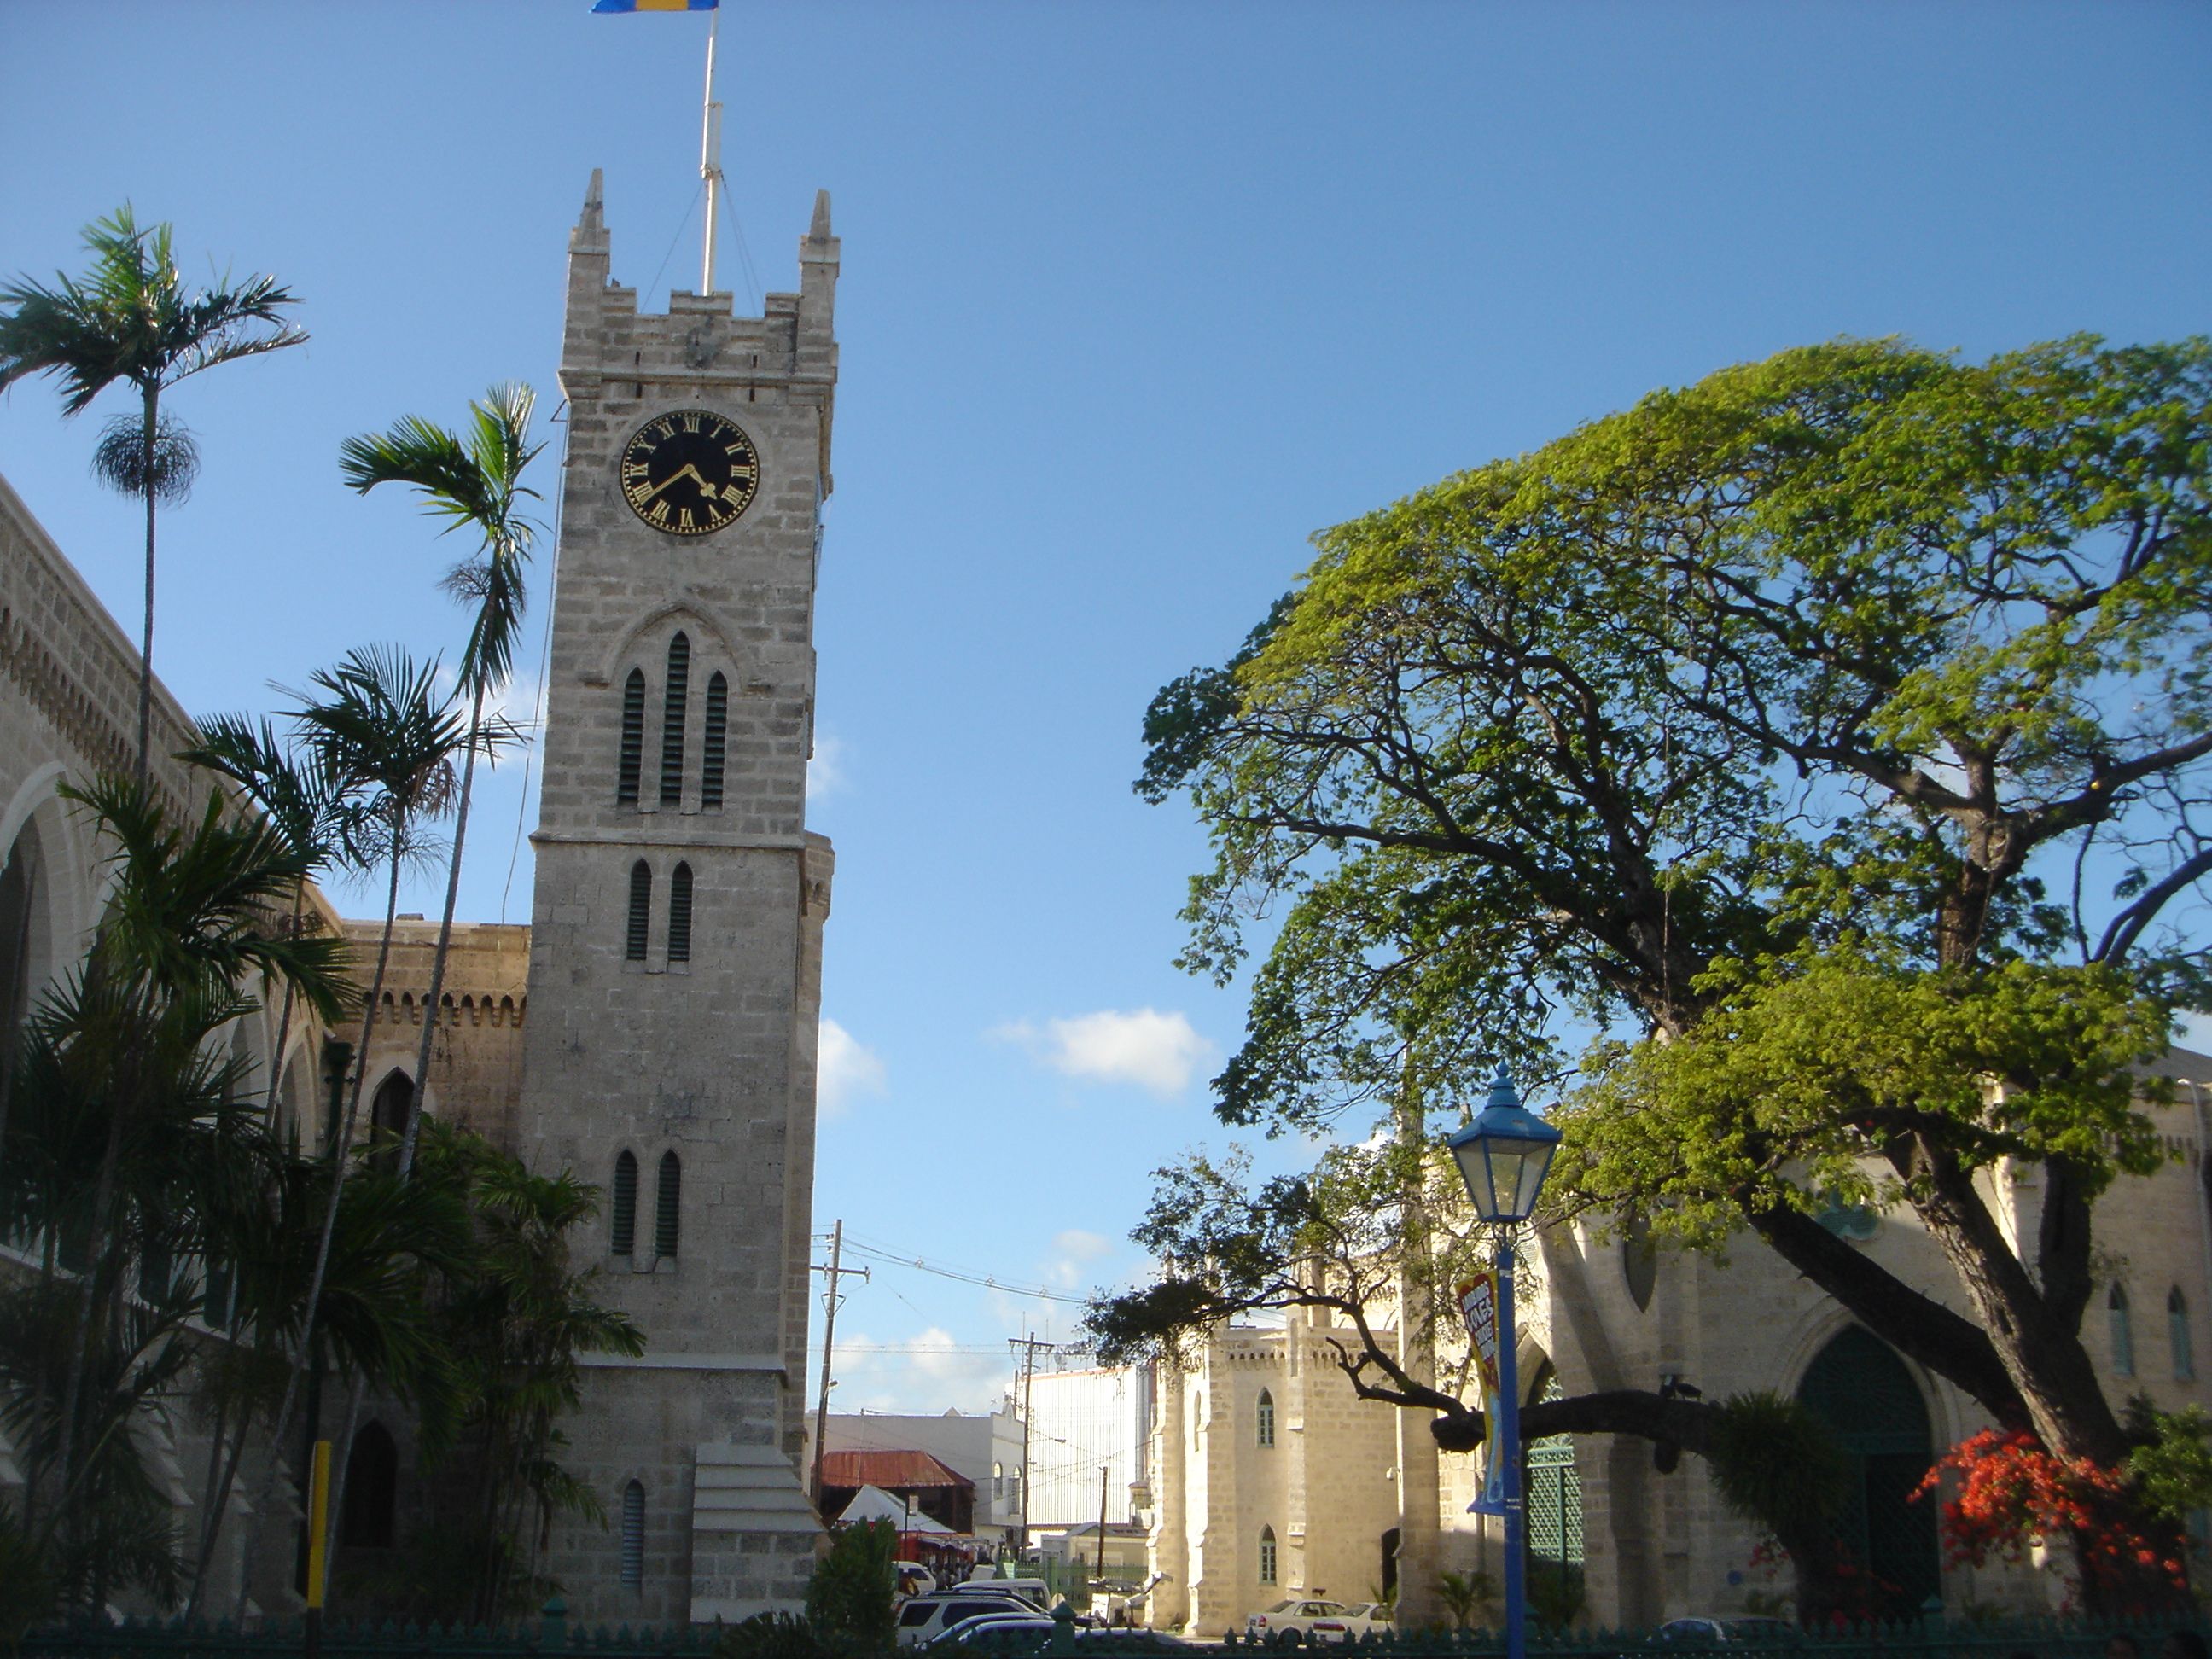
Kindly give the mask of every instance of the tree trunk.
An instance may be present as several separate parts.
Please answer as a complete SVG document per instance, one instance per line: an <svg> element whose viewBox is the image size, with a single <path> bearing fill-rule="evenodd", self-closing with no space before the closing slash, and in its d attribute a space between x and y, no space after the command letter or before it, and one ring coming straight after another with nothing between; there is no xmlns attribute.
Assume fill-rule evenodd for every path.
<svg viewBox="0 0 2212 1659"><path fill-rule="evenodd" d="M301 1340L271 1432L270 1467L256 1499L247 1544L249 1557L258 1544L261 1529L282 1469L280 1449L291 1419L316 1334L316 1322L368 1061L369 1047L386 971L395 921L401 862L399 844L402 825L392 825L394 842L389 866L386 906L377 960L367 1000L352 1089L331 1149L331 1182L306 1302ZM242 1583L235 1618L242 1622L250 1585Z"/></svg>
<svg viewBox="0 0 2212 1659"><path fill-rule="evenodd" d="M138 726L136 780L143 790L149 786L151 688L152 684L151 655L153 647L155 592L155 463L159 386L150 382L143 388L142 478L146 506L146 524L143 583L143 620L138 694Z"/></svg>

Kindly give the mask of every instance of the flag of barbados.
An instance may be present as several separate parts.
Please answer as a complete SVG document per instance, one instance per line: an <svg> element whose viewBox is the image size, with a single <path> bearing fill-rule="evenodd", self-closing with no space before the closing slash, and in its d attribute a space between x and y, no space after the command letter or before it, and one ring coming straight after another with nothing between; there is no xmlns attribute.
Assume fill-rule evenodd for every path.
<svg viewBox="0 0 2212 1659"><path fill-rule="evenodd" d="M597 0L592 9L596 13L683 12L710 11L718 9L718 0Z"/></svg>

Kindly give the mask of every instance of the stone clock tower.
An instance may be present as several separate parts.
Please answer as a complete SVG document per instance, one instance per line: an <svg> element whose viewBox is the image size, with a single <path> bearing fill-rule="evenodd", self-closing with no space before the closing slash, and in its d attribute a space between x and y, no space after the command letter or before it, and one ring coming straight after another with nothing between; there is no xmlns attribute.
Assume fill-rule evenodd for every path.
<svg viewBox="0 0 2212 1659"><path fill-rule="evenodd" d="M833 866L830 844L804 823L815 684L812 623L821 503L830 491L838 250L823 193L801 246L799 292L767 295L763 318L733 317L731 295L672 293L667 315L640 315L636 289L614 285L597 172L571 240L561 381L569 405L529 969L520 1139L535 1168L571 1167L608 1194L593 1249L605 1254L600 1293L647 1333L642 1358L589 1366L568 1461L605 1504L609 1525L560 1522L550 1563L577 1618L598 1621L733 1619L801 1601L819 1534L800 1476L821 951Z"/></svg>

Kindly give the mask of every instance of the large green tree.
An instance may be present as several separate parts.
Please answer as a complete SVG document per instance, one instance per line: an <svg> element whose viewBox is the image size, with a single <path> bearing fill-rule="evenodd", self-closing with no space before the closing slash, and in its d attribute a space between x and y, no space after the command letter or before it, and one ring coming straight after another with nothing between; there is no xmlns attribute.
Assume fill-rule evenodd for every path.
<svg viewBox="0 0 2212 1659"><path fill-rule="evenodd" d="M1152 705L1141 792L1156 802L1186 791L1213 834L1217 861L1193 884L1188 966L1229 980L1243 968L1253 916L1276 928L1252 975L1249 1036L1218 1083L1225 1121L1312 1130L1352 1111L1464 1101L1500 1058L1562 1101L1570 1140L1549 1195L1554 1214L1632 1215L1694 1247L1752 1232L1875 1332L2059 1453L2118 1466L2127 1443L2079 1336L2092 1282L2092 1202L2160 1158L2130 1069L2162 1049L2173 1012L2203 1002L2204 965L2185 928L2212 859L2206 840L2212 346L2114 347L2078 337L1972 363L1892 342L1834 342L1724 371L1322 534L1316 562L1226 665L1177 679ZM1149 1242L1180 1265L1164 1284L1104 1310L1120 1340L1293 1292L1280 1264L1329 1211L1323 1182L1157 1209ZM1909 1205L1954 1272L1965 1313L1840 1241L1814 1218L1832 1197ZM1689 1402L1637 1395L1532 1409L1527 1431L1610 1427L1694 1440ZM1477 1413L1370 1353L1363 1388L1439 1412L1439 1440L1469 1444ZM2040 1226L2014 1246L1978 1178L2002 1164L2040 1180Z"/></svg>
<svg viewBox="0 0 2212 1659"><path fill-rule="evenodd" d="M187 289L177 267L169 224L141 228L127 204L83 232L92 265L81 278L59 274L52 287L22 277L0 289L0 384L1 390L26 377L45 374L60 383L65 415L81 413L108 386L121 381L136 392L138 411L112 422L95 454L94 471L104 482L145 502L143 622L136 776L143 784L149 762L157 503L183 499L197 469L197 450L190 434L161 409L163 394L184 379L227 362L303 343L308 336L283 316L298 300L271 276L258 276L234 284L227 275L207 289Z"/></svg>

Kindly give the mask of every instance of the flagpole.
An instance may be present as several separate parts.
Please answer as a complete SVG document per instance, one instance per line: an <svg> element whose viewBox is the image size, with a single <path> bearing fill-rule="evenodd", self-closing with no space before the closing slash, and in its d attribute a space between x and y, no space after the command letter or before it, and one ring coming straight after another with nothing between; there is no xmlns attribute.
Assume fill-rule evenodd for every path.
<svg viewBox="0 0 2212 1659"><path fill-rule="evenodd" d="M714 97L714 59L720 9L718 5L710 11L710 28L707 51L705 99L702 123L702 173L705 193L705 224L701 294L714 292L717 211L722 178L719 146L720 107Z"/></svg>

